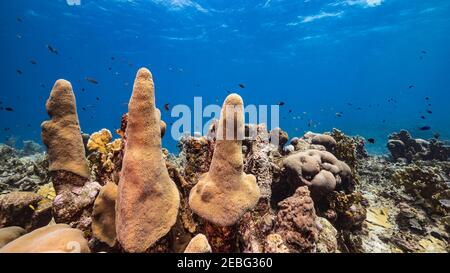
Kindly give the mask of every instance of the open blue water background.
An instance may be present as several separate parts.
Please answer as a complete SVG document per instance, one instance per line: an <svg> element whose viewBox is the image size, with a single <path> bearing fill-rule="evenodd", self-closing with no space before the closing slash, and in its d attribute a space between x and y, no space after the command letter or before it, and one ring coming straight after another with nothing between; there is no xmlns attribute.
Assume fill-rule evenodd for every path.
<svg viewBox="0 0 450 273"><path fill-rule="evenodd" d="M12 137L20 144L21 140L31 139L40 142L40 123L47 118L45 103L55 79L68 79L74 87L81 127L84 132L91 133L103 128L115 129L119 127L121 115L126 112L137 68L144 66L151 70L155 79L157 105L162 110L165 103L193 106L194 96L201 96L204 104L221 104L228 92L238 92L247 104L275 104L282 102L279 125L293 137L309 130L319 132L328 131L335 127L351 135L359 135L377 140L367 148L373 153L384 153L388 134L403 128L409 130L414 137L431 138L436 131L445 139L450 139L450 2L443 0L333 0L329 1L247 0L81 0L80 5L69 5L66 0L16 0L0 2L0 107L12 107L14 111L0 111L0 142ZM167 133L163 145L176 152L175 142ZM163 119L169 124L174 121L169 112L163 111ZM98 86L86 81L85 76L98 80ZM58 50L58 54L50 53L47 44ZM421 132L418 128L427 125L432 129Z"/></svg>

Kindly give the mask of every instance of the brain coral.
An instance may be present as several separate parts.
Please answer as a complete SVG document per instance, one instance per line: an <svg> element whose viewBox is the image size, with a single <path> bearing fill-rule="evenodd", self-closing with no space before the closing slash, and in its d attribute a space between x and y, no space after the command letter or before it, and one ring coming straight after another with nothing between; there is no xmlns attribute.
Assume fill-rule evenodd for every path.
<svg viewBox="0 0 450 273"><path fill-rule="evenodd" d="M335 189L337 185L339 185L343 182L347 183L352 178L352 173L347 164L337 159L334 155L327 151L311 150L307 150L289 156L283 161L283 165L287 181L295 186L308 186L314 199L323 197L324 196Z"/></svg>

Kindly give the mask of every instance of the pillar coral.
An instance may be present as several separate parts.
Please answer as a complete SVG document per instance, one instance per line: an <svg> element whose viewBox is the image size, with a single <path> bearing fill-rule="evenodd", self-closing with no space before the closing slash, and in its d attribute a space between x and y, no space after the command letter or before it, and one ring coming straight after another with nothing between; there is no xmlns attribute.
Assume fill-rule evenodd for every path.
<svg viewBox="0 0 450 273"><path fill-rule="evenodd" d="M148 69L143 68L138 71L129 104L128 121L126 131L126 142L122 167L118 188L118 194L116 206L116 225L117 239L126 252L145 252L156 242L168 233L176 221L180 202L179 193L174 182L170 178L163 157L161 147L161 134L160 119L155 106L154 84L151 73Z"/></svg>
<svg viewBox="0 0 450 273"><path fill-rule="evenodd" d="M194 212L213 224L220 226L230 226L236 223L243 214L255 206L260 196L260 191L254 176L243 172L242 141L244 134L243 100L238 94L231 94L226 99L223 105L218 128L218 134L212 161L209 172L200 177L199 181L193 188L190 193L189 204Z"/></svg>

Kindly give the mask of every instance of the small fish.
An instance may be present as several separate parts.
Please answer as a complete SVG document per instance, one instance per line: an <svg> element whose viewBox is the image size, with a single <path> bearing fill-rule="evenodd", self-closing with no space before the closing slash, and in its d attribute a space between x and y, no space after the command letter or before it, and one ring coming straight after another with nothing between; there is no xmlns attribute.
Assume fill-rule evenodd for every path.
<svg viewBox="0 0 450 273"><path fill-rule="evenodd" d="M21 17L17 17L17 21L21 23L23 22L23 19Z"/></svg>
<svg viewBox="0 0 450 273"><path fill-rule="evenodd" d="M33 59L31 59L30 62L31 64L36 65L37 63L37 61Z"/></svg>
<svg viewBox="0 0 450 273"><path fill-rule="evenodd" d="M84 92L85 92L85 88L82 88L81 91Z"/></svg>
<svg viewBox="0 0 450 273"><path fill-rule="evenodd" d="M282 102L282 101L277 104L280 106L286 105L285 104L285 102Z"/></svg>
<svg viewBox="0 0 450 273"><path fill-rule="evenodd" d="M426 119L426 117L422 115L421 118L422 119Z"/></svg>
<svg viewBox="0 0 450 273"><path fill-rule="evenodd" d="M385 123L386 121L387 120L382 120L382 123Z"/></svg>
<svg viewBox="0 0 450 273"><path fill-rule="evenodd" d="M43 88L45 88L45 84L44 83L40 83L40 87Z"/></svg>
<svg viewBox="0 0 450 273"><path fill-rule="evenodd" d="M239 87L243 89L245 88L245 85L241 83L240 85L239 83Z"/></svg>
<svg viewBox="0 0 450 273"><path fill-rule="evenodd" d="M114 61L115 59L114 55L113 57L112 55L111 60Z"/></svg>
<svg viewBox="0 0 450 273"><path fill-rule="evenodd" d="M413 85L409 85L409 87L407 88L411 89L415 86Z"/></svg>
<svg viewBox="0 0 450 273"><path fill-rule="evenodd" d="M58 53L57 49L50 45L47 45L47 47L50 52L55 54L58 55Z"/></svg>
<svg viewBox="0 0 450 273"><path fill-rule="evenodd" d="M31 123L30 125L28 122L27 127L31 127Z"/></svg>
<svg viewBox="0 0 450 273"><path fill-rule="evenodd" d="M228 90L226 91L228 95L229 94L232 92Z"/></svg>
<svg viewBox="0 0 450 273"><path fill-rule="evenodd" d="M428 53L424 50L422 50L421 52L422 54L426 54Z"/></svg>
<svg viewBox="0 0 450 273"><path fill-rule="evenodd" d="M343 113L344 112L338 112L334 115L336 115L336 117L342 117Z"/></svg>
<svg viewBox="0 0 450 273"><path fill-rule="evenodd" d="M293 110L289 109L288 113L292 113L292 111Z"/></svg>
<svg viewBox="0 0 450 273"><path fill-rule="evenodd" d="M91 83L96 85L100 83L95 79L91 77L85 77L85 80Z"/></svg>
<svg viewBox="0 0 450 273"><path fill-rule="evenodd" d="M96 97L96 100L99 101L101 99L98 97Z"/></svg>
<svg viewBox="0 0 450 273"><path fill-rule="evenodd" d="M368 142L372 144L376 143L375 142L375 139L374 138L371 138L367 139Z"/></svg>
<svg viewBox="0 0 450 273"><path fill-rule="evenodd" d="M164 107L165 111L169 111L169 103L165 103L167 104L164 104Z"/></svg>
<svg viewBox="0 0 450 273"><path fill-rule="evenodd" d="M428 110L425 111L429 114L432 114L432 111L428 109Z"/></svg>
<svg viewBox="0 0 450 273"><path fill-rule="evenodd" d="M357 107L357 110L362 110L362 108L361 107Z"/></svg>
<svg viewBox="0 0 450 273"><path fill-rule="evenodd" d="M32 205L30 203L29 207L33 210L36 210L36 208Z"/></svg>
<svg viewBox="0 0 450 273"><path fill-rule="evenodd" d="M5 107L4 109L9 112L13 112L15 110L11 107Z"/></svg>
<svg viewBox="0 0 450 273"><path fill-rule="evenodd" d="M17 69L16 72L20 75L24 74L23 73L21 70Z"/></svg>
<svg viewBox="0 0 450 273"><path fill-rule="evenodd" d="M86 111L86 107L82 107L82 110L85 111Z"/></svg>
<svg viewBox="0 0 450 273"><path fill-rule="evenodd" d="M10 129L11 128L8 127L4 128L4 131L10 131Z"/></svg>
<svg viewBox="0 0 450 273"><path fill-rule="evenodd" d="M112 67L108 67L108 70L111 71L112 69Z"/></svg>
<svg viewBox="0 0 450 273"><path fill-rule="evenodd" d="M425 101L426 99L428 102L429 98L430 97L425 97Z"/></svg>
<svg viewBox="0 0 450 273"><path fill-rule="evenodd" d="M439 139L440 138L440 134L437 132L436 131L433 135L433 136L435 139Z"/></svg>
<svg viewBox="0 0 450 273"><path fill-rule="evenodd" d="M432 128L429 126L423 126L419 128L419 130L424 131L430 130Z"/></svg>

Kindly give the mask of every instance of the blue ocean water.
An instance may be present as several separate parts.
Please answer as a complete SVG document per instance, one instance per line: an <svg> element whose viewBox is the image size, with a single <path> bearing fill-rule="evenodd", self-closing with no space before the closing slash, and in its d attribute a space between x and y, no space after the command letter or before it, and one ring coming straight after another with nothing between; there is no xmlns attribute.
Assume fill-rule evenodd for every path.
<svg viewBox="0 0 450 273"><path fill-rule="evenodd" d="M309 130L319 132L328 131L335 127L348 134L374 138L377 143L367 145L371 153L384 153L388 134L401 129L408 129L414 137L431 138L436 131L445 139L450 139L450 2L445 0L332 0L328 1L260 0L56 0L16 0L0 2L0 71L1 83L0 100L1 142L12 137L18 141L30 139L40 142L40 123L48 118L44 104L56 79L68 79L74 87L81 127L84 132L91 133L103 128L116 129L120 124L120 118L126 110L137 68L144 66L151 70L155 81L157 106L162 110L167 102L171 107L178 104L193 106L194 96L203 97L203 104L221 104L228 92L239 92L246 104L269 105L284 102L280 114L280 126L292 137ZM163 145L176 152L176 142L167 134ZM169 124L176 120L163 110L163 119ZM98 85L87 81L86 76L98 80ZM422 131L417 128L430 125L432 130ZM59 53L50 52L48 44ZM9 106L15 111L5 111Z"/></svg>

